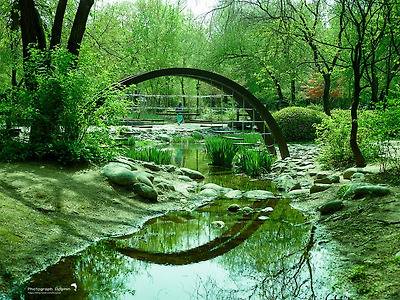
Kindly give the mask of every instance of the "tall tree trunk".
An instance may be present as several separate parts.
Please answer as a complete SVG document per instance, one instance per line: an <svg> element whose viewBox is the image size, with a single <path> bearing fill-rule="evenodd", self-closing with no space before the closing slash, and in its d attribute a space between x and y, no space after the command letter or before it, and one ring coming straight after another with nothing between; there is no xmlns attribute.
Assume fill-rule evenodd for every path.
<svg viewBox="0 0 400 300"><path fill-rule="evenodd" d="M324 83L323 98L322 97L323 103L323 109L326 115L331 116L330 105L330 97L331 79L331 75L330 73L327 73L323 74Z"/></svg>
<svg viewBox="0 0 400 300"><path fill-rule="evenodd" d="M184 79L185 78L181 77L180 82L182 97L183 103L183 107L186 107L186 99L185 94L184 83Z"/></svg>
<svg viewBox="0 0 400 300"><path fill-rule="evenodd" d="M51 35L50 45L50 49L53 49L61 43L62 30L65 12L66 10L68 0L59 0L56 11L52 28Z"/></svg>
<svg viewBox="0 0 400 300"><path fill-rule="evenodd" d="M358 109L361 91L361 59L362 51L361 46L359 43L356 47L352 64L353 66L354 81L353 100L351 107L351 117L352 121L351 125L350 144L351 149L353 153L354 159L357 167L365 167L366 163L365 159L360 149L357 141L358 125Z"/></svg>
<svg viewBox="0 0 400 300"><path fill-rule="evenodd" d="M278 108L282 108L285 101L280 83L278 79L272 71L267 68L266 69L267 73L268 73L272 80L274 84L278 99Z"/></svg>
<svg viewBox="0 0 400 300"><path fill-rule="evenodd" d="M77 56L79 55L80 46L86 29L87 20L91 9L94 3L94 0L80 0L78 8L75 17L71 31L68 42L68 48L69 52Z"/></svg>
<svg viewBox="0 0 400 300"><path fill-rule="evenodd" d="M23 52L23 57L26 59L29 55L29 46L33 44L40 49L44 50L46 47L46 42L45 35L40 17L35 5L34 0L19 0L20 20L21 34L22 38Z"/></svg>

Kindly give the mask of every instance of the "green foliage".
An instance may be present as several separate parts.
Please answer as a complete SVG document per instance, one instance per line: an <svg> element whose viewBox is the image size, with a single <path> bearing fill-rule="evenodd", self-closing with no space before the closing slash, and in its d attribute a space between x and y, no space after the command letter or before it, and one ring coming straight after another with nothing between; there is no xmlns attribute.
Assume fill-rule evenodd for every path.
<svg viewBox="0 0 400 300"><path fill-rule="evenodd" d="M348 167L354 164L353 154L349 145L351 126L351 120L350 111L338 110L333 110L331 118L324 118L322 123L316 127L317 129L317 143L321 146L319 160L325 167L334 168ZM373 116L372 112L365 111L360 112L359 123L358 142L361 150L367 161L373 161L377 156L378 151L376 142L374 144L374 131L363 125L365 120Z"/></svg>
<svg viewBox="0 0 400 300"><path fill-rule="evenodd" d="M285 137L288 142L301 141L303 142L308 141L312 141L315 139L316 135L315 125L319 124L325 119L325 115L323 113L316 110L300 107L289 107L281 110L277 112L273 115L275 119L282 131L283 136Z"/></svg>
<svg viewBox="0 0 400 300"><path fill-rule="evenodd" d="M26 87L19 87L12 90L0 106L0 113L3 117L2 126L7 128L22 126L31 127L29 139L28 137L3 139L0 143L0 159L10 159L6 157L11 146L16 148L16 153L12 158L13 160L36 159L54 160L66 163L101 160L110 156L104 148L100 147L100 143L110 144L106 126L126 113L126 104L119 91L111 90L105 91L102 95L104 103L100 107L96 103L103 85L109 83L103 78L94 78L88 75L88 70L84 68L86 64L77 66L73 56L63 49L46 52L32 49L30 58L26 63L26 70L30 71L26 79ZM25 149L25 152L17 151L17 149Z"/></svg>
<svg viewBox="0 0 400 300"><path fill-rule="evenodd" d="M372 113L366 118L362 118L360 121L360 125L366 128L371 132L373 132L372 139L377 148L378 155L377 156L377 160L380 164L383 171L385 171L388 175L392 175L393 179L398 179L400 172L400 145L398 141L400 140L400 98L395 99L390 99L385 108L381 105Z"/></svg>
<svg viewBox="0 0 400 300"><path fill-rule="evenodd" d="M216 166L227 167L229 168L232 167L233 160L236 154L239 149L239 147L230 140L215 136L210 136L205 138L205 146L208 154L212 161L212 165Z"/></svg>
<svg viewBox="0 0 400 300"><path fill-rule="evenodd" d="M233 108L224 110L222 112L217 109L219 108L203 108L202 111L200 118L204 120L217 121L229 121L236 120L236 109Z"/></svg>
<svg viewBox="0 0 400 300"><path fill-rule="evenodd" d="M274 161L274 157L265 149L260 149L242 148L236 155L233 162L235 167L235 171L244 173L252 177L256 177L266 172L269 172Z"/></svg>
<svg viewBox="0 0 400 300"><path fill-rule="evenodd" d="M145 161L149 162L153 162L160 165L163 164L168 164L171 162L172 156L173 154L171 150L163 149L159 149L158 147L154 146L150 147L131 149L127 151L126 155L131 158L137 160Z"/></svg>

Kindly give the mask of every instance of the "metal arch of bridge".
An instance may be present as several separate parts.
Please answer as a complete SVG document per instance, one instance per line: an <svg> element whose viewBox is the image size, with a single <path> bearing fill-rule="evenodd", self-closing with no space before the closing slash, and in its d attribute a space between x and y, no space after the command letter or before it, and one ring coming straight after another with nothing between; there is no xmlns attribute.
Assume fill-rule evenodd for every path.
<svg viewBox="0 0 400 300"><path fill-rule="evenodd" d="M115 249L123 255L139 260L164 265L184 265L206 261L224 254L237 247L255 233L265 220L260 220L259 218L262 214L262 212L257 212L248 220L241 220L234 224L230 229L226 231L220 236L202 245L190 249L172 253L152 252L145 250L127 247ZM268 205L272 204L274 202L266 202L260 201L253 204L253 209L257 209L264 208Z"/></svg>
<svg viewBox="0 0 400 300"><path fill-rule="evenodd" d="M244 87L232 80L219 74L204 70L192 68L168 68L151 71L128 77L120 81L117 86L122 86L126 87L132 85L138 84L155 78L173 76L179 76L199 80L220 89L226 93L231 93L239 105L244 104L245 108L255 109L255 120L266 122L279 148L280 152L282 158L289 157L289 152L286 142L278 125L272 115L260 101L249 91ZM264 126L257 123L257 127L260 132Z"/></svg>

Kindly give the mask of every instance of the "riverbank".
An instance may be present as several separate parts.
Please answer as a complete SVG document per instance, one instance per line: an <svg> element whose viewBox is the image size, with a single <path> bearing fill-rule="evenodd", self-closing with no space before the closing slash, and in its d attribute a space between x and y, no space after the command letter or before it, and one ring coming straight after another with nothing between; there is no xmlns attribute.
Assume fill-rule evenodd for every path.
<svg viewBox="0 0 400 300"><path fill-rule="evenodd" d="M342 288L348 291L349 295L354 295L349 299L372 300L391 300L400 299L400 250L400 187L390 187L391 193L383 197L371 197L367 196L360 199L350 199L344 202L344 207L340 210L333 213L321 216L318 210L324 203L338 199L343 183L325 191L311 195L308 199L303 202L291 203L294 207L314 216L317 227L316 242L323 248L331 249L335 256L335 267L334 274Z"/></svg>
<svg viewBox="0 0 400 300"><path fill-rule="evenodd" d="M1 164L0 170L0 298L33 274L55 263L63 257L73 254L100 239L118 235L124 235L138 230L145 221L156 216L171 210L194 208L195 204L187 201L182 194L176 193L169 197L160 196L157 203L146 203L134 196L127 190L116 188L109 184L101 173L99 168L93 168L81 170L68 170L55 166L32 163L22 164ZM171 178L171 174L165 172L164 176Z"/></svg>

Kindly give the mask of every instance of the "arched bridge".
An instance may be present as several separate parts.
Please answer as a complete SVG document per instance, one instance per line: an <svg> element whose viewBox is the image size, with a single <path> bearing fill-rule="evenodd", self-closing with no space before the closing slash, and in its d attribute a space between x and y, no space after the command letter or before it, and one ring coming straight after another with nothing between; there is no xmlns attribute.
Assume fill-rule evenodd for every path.
<svg viewBox="0 0 400 300"><path fill-rule="evenodd" d="M226 93L232 94L234 99L241 105L244 104L244 108L254 109L256 121L262 121L261 123L266 123L271 131L273 137L278 145L282 159L289 156L288 147L280 129L272 115L262 103L247 89L236 82L228 78L216 73L204 70L192 68L167 68L152 71L128 77L120 81L115 87L123 86L124 87L137 84L160 77L177 76L195 79L209 84L220 89ZM270 136L265 136L264 139L267 144L273 144L273 140ZM256 123L257 127L259 131L263 132L264 128L264 124Z"/></svg>

